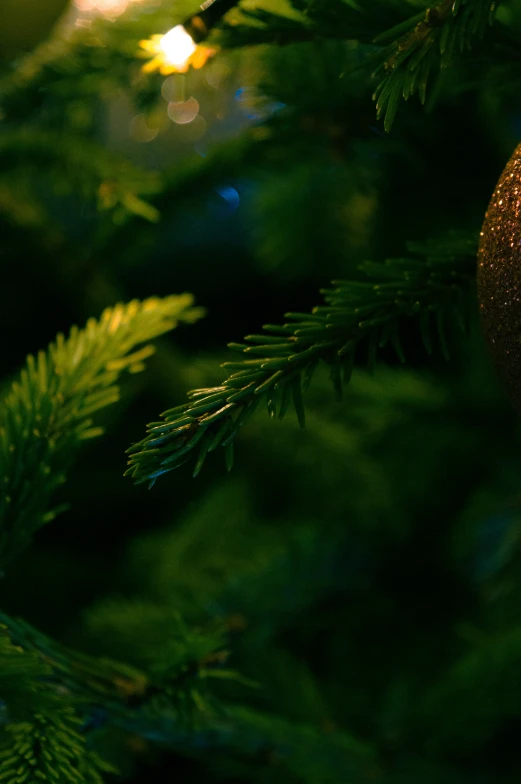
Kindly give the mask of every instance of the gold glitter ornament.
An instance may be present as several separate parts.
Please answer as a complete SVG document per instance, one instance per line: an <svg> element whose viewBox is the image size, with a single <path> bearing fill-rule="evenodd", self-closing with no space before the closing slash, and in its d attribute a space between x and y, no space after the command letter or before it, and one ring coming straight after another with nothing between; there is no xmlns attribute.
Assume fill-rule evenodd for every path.
<svg viewBox="0 0 521 784"><path fill-rule="evenodd" d="M482 229L478 255L478 269L477 273L478 295L483 331L494 363L516 407L521 413L521 143L514 152L500 178L490 202Z"/></svg>

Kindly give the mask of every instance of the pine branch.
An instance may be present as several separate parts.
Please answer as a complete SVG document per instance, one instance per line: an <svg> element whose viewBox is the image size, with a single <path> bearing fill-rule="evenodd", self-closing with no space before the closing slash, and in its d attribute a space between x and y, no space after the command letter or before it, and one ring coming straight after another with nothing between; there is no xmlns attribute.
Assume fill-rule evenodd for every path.
<svg viewBox="0 0 521 784"><path fill-rule="evenodd" d="M33 710L48 711L52 706L63 705L65 697L73 704L85 711L85 706L92 704L106 704L113 702L125 704L142 699L148 686L148 679L145 673L135 667L103 658L89 656L61 645L23 621L0 613L0 660L6 672L6 680L17 674L18 680L14 685L12 697L5 695L11 715L18 716L23 705L23 689L26 684ZM18 663L18 673L13 671L13 663ZM15 661L13 650L18 657Z"/></svg>
<svg viewBox="0 0 521 784"><path fill-rule="evenodd" d="M4 729L0 751L0 772L8 782L13 771L17 771L22 783L31 782L39 776L34 771L41 769L53 784L77 783L100 784L98 770L109 769L88 747L89 711L96 706L102 706L106 723L116 725L154 743L173 748L188 756L204 747L210 751L221 751L237 755L246 760L262 755L268 770L274 765L299 776L301 781L362 781L378 771L372 749L342 732L325 732L319 727L298 725L239 706L212 708L213 703L206 700L203 685L212 677L235 677L234 673L223 668L222 637L211 634L207 636L186 630L185 640L179 640L177 676L159 682L134 668L74 652L59 645L26 624L0 615L0 621L4 624L0 641L0 664L2 659L2 637L16 646L17 655L36 662L37 670L31 671L31 678L40 676L40 680L28 681L35 690L48 692L56 702L53 711L33 699L31 716L22 715L23 721L10 721ZM71 768L71 779L61 778L64 768ZM45 764L51 764L53 770L46 771ZM81 715L83 733L79 733Z"/></svg>
<svg viewBox="0 0 521 784"><path fill-rule="evenodd" d="M406 99L417 91L423 102L430 73L449 65L456 51L467 50L483 36L498 0L440 0L424 11L411 15L411 4L405 0L376 0L358 4L350 0L336 0L325 3L320 0L292 0L293 14L275 13L260 8L241 10L242 23L228 24L219 18L209 40L227 49L261 43L284 44L321 38L357 41L367 47L365 65L375 64L376 92L378 116L384 117L386 129L390 129L402 96ZM97 19L89 30L76 30L72 35L51 41L29 56L0 83L0 107L7 123L33 122L36 115L48 127L63 127L65 103L67 108L67 121L70 126L75 115L74 106L82 106L79 122L84 123L86 102L93 103L108 85L129 87L129 72L138 68L136 55L139 40L183 21L183 7L157 9L153 13L134 4L116 23ZM132 80L132 92L143 97L148 80ZM352 68L360 69L360 52L356 51ZM76 105L70 106L70 94L76 95ZM221 5L219 0L208 11ZM213 21L206 32L212 32Z"/></svg>
<svg viewBox="0 0 521 784"><path fill-rule="evenodd" d="M374 95L377 105L377 116L384 119L385 130L390 131L401 100L418 93L421 101L425 102L428 81L432 73L449 66L457 52L469 51L475 42L482 38L495 10L497 0L440 0L424 11L410 15L411 4L398 2L393 4L376 0L360 5L342 0L326 3L315 0L293 0L293 6L302 15L294 20L258 9L244 13L246 24L223 27L217 42L226 47L243 46L261 43L284 44L322 38L353 40L372 47L366 53L365 65L377 64L373 76L378 82ZM360 70L359 52L357 57L349 70ZM374 46L380 47L375 53Z"/></svg>
<svg viewBox="0 0 521 784"><path fill-rule="evenodd" d="M87 655L59 644L24 622L0 613L0 685L7 712L3 731L0 735L0 781L19 781L8 777L16 770L21 782L31 782L45 773L45 781L102 784L97 771L112 770L88 747L89 732L106 724L144 727L153 726L161 712L166 712L170 722L175 722L181 732L195 735L200 713L211 714L214 702L207 685L213 678L243 680L235 672L224 667L228 654L223 648L223 628L217 626L206 631L187 628L175 613L169 617L170 633L146 671L104 658ZM59 777L70 767L70 778ZM53 770L46 771L45 764L51 764Z"/></svg>
<svg viewBox="0 0 521 784"><path fill-rule="evenodd" d="M3 700L8 704L16 702L20 708L27 701L27 696L31 694L31 704L34 708L34 684L51 673L50 667L34 652L25 650L13 644L7 632L7 628L3 622L0 626L0 692Z"/></svg>
<svg viewBox="0 0 521 784"><path fill-rule="evenodd" d="M130 458L127 472L137 483L149 482L151 487L158 477L181 466L197 454L193 475L198 476L208 453L223 446L229 471L233 462L233 445L239 430L254 412L261 400L265 400L271 418L283 418L292 402L301 426L305 423L303 395L319 362L323 361L331 367L330 377L338 397L351 375L357 350L362 343L367 343L369 368L373 368L378 349L390 344L402 362L404 357L399 334L403 318L419 317L423 341L427 352L432 352L431 322L434 315L443 353L447 357L446 326L455 319L461 323L464 297L474 274L475 240L454 237L440 242L429 242L424 245L409 244L410 257L390 260L384 264L365 263L360 267L364 279L333 282L334 288L323 292L326 304L315 308L311 314L287 313L288 322L282 326L266 325L263 334L248 336L244 344L230 344L230 348L245 357L224 365L231 373L220 387L193 390L187 394L191 401L164 412L164 421L150 423L147 438L129 448Z"/></svg>
<svg viewBox="0 0 521 784"><path fill-rule="evenodd" d="M317 31L304 16L300 15L296 18L279 14L259 8L243 9L241 13L241 22L232 24L223 22L212 38L218 46L230 49L265 44L284 45L317 39Z"/></svg>
<svg viewBox="0 0 521 784"><path fill-rule="evenodd" d="M82 722L76 711L69 691L59 691L53 681L53 669L49 660L38 651L25 649L13 641L10 628L3 622L0 627L0 685L5 715L0 730L0 780L7 783L28 784L40 780L55 784L102 784L101 772L114 772L112 768L87 747L86 738L79 732Z"/></svg>
<svg viewBox="0 0 521 784"><path fill-rule="evenodd" d="M198 712L212 704L207 686L211 679L227 677L236 680L241 680L239 675L223 666L229 657L224 645L224 626L215 625L204 630L188 628L177 612L162 615L167 626L159 647L151 651L143 669L104 657L91 656L61 645L23 621L0 613L0 663L7 661L6 678L21 674L23 679L16 686L8 707L17 716L24 704L21 684L27 683L31 709L46 711L53 707L63 707L63 698L67 698L89 725L92 708L100 706L116 720L130 712L146 709L154 712L158 699L182 725L196 721ZM14 670L12 660L3 655L7 643L17 654L18 671ZM135 627L140 625L139 607L135 606Z"/></svg>
<svg viewBox="0 0 521 784"><path fill-rule="evenodd" d="M86 747L85 737L79 733L81 722L72 709L64 708L45 713L36 712L30 721L8 724L0 734L0 780L9 784L32 784L37 781L42 781L48 784L103 784L102 773L116 773L115 769Z"/></svg>
<svg viewBox="0 0 521 784"><path fill-rule="evenodd" d="M374 93L378 118L383 118L386 131L390 131L402 97L406 99L418 92L421 102L425 103L428 82L433 71L446 68L452 61L456 52L462 53L471 49L474 42L482 38L488 25L492 23L492 16L497 0L441 0L419 15L412 17L375 38L373 43L387 45L383 53L383 62L376 70L374 76L380 80Z"/></svg>
<svg viewBox="0 0 521 784"><path fill-rule="evenodd" d="M402 21L410 12L410 5L400 0L394 3L384 0L373 0L369 3L358 4L343 0L330 0L326 2L319 0L291 0L292 14L278 13L258 7L241 9L240 19L233 24L222 23L214 40L227 49L264 43L282 45L321 38L328 39L354 40L370 44L378 34Z"/></svg>
<svg viewBox="0 0 521 784"><path fill-rule="evenodd" d="M207 717L196 731L184 730L167 712L146 716L146 725L141 717L130 717L125 728L164 746L177 750L184 756L200 755L200 748L232 755L233 759L249 762L245 778L251 778L251 763L253 759L259 781L294 781L303 784L325 783L330 784L361 784L384 781L377 757L372 747L357 740L347 732L287 720L246 707L237 705L225 708L217 715Z"/></svg>
<svg viewBox="0 0 521 784"><path fill-rule="evenodd" d="M83 441L102 434L103 429L93 424L92 415L119 398L117 382L124 371L137 372L144 368L143 361L153 353L152 346L137 347L175 327L179 321L191 323L201 316L201 309L193 308L190 294L117 305L104 311L99 321L90 319L83 331L73 327L67 340L62 335L44 352L28 357L26 366L3 402L0 418L0 474L3 484L0 500L0 564L4 566L29 543L36 530L57 514L49 510L51 495L64 480L66 471Z"/></svg>
<svg viewBox="0 0 521 784"><path fill-rule="evenodd" d="M107 150L94 142L67 134L60 138L53 132L31 130L7 132L0 134L0 167L4 178L13 176L27 183L39 183L40 178L49 176L52 187L58 194L66 194L75 191L80 197L95 200L99 209L112 211L118 223L130 213L154 222L159 218L158 210L140 197L156 194L162 186L156 173L142 170L130 162Z"/></svg>
<svg viewBox="0 0 521 784"><path fill-rule="evenodd" d="M134 661L144 668L158 658L158 652L167 649L169 632L176 608L194 624L208 617L224 620L230 630L249 630L265 641L281 633L290 618L311 612L313 608L342 592L358 578L361 568L366 576L373 567L368 558L362 556L359 546L353 547L353 526L335 529L330 525L320 527L281 515L286 525L267 525L265 520L258 522L249 502L246 487L234 481L222 486L199 501L170 533L149 533L134 543L128 568L135 570L138 560L144 573L146 595L156 597L147 601L117 597L102 599L86 612L86 630L93 645L104 645L118 659L131 649ZM361 448L351 452L347 461L346 486L350 497L355 478L349 473L358 456L363 469L358 474L367 473L368 461ZM356 497L348 508L352 518L361 526L379 514L374 506L360 522ZM356 426L349 430L340 424L339 441L344 437L347 444ZM366 483L361 490L374 493L381 484ZM329 506L325 501L324 518L328 519ZM325 463L326 470L334 463L334 457ZM389 495L385 494L382 506L389 502ZM291 476L288 491L294 489ZM310 519L314 518L314 510L310 510Z"/></svg>
<svg viewBox="0 0 521 784"><path fill-rule="evenodd" d="M364 43L372 43L374 39L381 31L397 25L410 15L411 7L409 0L370 0L363 2L356 0L330 0L326 2L319 0L291 0L292 7L306 17L320 35L324 37L338 37L340 32L345 40L354 40Z"/></svg>

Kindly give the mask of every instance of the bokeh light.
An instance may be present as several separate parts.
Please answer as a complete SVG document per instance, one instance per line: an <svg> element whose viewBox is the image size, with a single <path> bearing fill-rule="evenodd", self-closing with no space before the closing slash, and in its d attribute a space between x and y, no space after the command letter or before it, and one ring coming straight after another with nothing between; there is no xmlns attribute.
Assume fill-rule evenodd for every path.
<svg viewBox="0 0 521 784"><path fill-rule="evenodd" d="M196 46L193 40L182 25L178 25L172 29L161 38L160 47L165 56L167 64L180 68L184 67L187 61L196 50Z"/></svg>
<svg viewBox="0 0 521 784"><path fill-rule="evenodd" d="M179 74L174 74L169 76L164 80L161 91L163 97L168 103L173 102L178 102L184 100L185 84L184 80L179 78Z"/></svg>
<svg viewBox="0 0 521 784"><path fill-rule="evenodd" d="M223 200L229 212L232 213L236 211L240 204L240 196L236 188L229 186L223 186L215 188L215 190Z"/></svg>
<svg viewBox="0 0 521 784"><path fill-rule="evenodd" d="M186 101L170 102L168 106L168 115L173 122L180 125L189 124L196 118L199 112L199 103L193 96Z"/></svg>
<svg viewBox="0 0 521 784"><path fill-rule="evenodd" d="M109 18L116 18L126 11L130 4L141 2L143 0L74 0L74 5L81 14L101 14Z"/></svg>
<svg viewBox="0 0 521 784"><path fill-rule="evenodd" d="M145 143L152 141L157 135L160 129L150 127L147 122L146 116L142 113L135 116L130 123L130 135L136 142Z"/></svg>

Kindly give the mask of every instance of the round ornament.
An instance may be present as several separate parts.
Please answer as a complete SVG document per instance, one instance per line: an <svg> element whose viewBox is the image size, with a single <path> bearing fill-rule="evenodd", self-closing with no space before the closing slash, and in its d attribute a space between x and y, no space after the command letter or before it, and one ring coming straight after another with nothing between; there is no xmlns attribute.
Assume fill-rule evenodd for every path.
<svg viewBox="0 0 521 784"><path fill-rule="evenodd" d="M479 245L477 279L479 303L483 332L495 365L514 404L521 412L521 143L513 153L497 184L486 213Z"/></svg>

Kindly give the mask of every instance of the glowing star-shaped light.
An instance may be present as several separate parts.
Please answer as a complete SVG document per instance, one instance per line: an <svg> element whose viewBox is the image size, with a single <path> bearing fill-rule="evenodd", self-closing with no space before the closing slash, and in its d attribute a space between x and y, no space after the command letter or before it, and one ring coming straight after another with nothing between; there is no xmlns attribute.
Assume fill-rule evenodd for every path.
<svg viewBox="0 0 521 784"><path fill-rule="evenodd" d="M182 25L178 25L164 35L155 35L150 38L140 42L140 46L144 51L154 56L142 67L143 72L148 73L158 70L161 74L166 75L173 73L186 73L190 66L199 69L204 65L210 56L214 54L214 50L201 46L196 45L191 37Z"/></svg>
<svg viewBox="0 0 521 784"><path fill-rule="evenodd" d="M160 48L164 53L168 63L178 68L184 66L196 50L196 46L192 38L186 31L182 25L178 25L172 29L161 38L160 43Z"/></svg>

